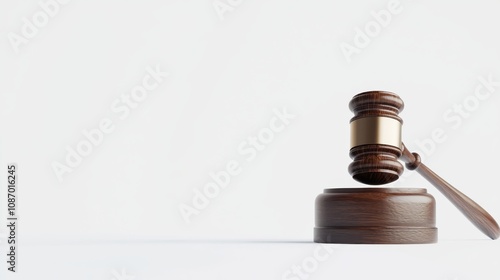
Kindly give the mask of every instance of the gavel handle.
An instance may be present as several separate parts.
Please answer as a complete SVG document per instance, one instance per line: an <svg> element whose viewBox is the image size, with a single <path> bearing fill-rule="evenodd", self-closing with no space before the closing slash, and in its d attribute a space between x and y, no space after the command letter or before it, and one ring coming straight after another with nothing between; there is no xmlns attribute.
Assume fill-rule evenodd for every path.
<svg viewBox="0 0 500 280"><path fill-rule="evenodd" d="M415 170L434 186L446 197L479 229L493 240L497 239L500 235L500 229L497 223L491 215L485 210L471 199L462 193L436 174L421 162L420 156L416 153L410 153L403 143L403 150L401 158L406 164L406 167L410 170Z"/></svg>

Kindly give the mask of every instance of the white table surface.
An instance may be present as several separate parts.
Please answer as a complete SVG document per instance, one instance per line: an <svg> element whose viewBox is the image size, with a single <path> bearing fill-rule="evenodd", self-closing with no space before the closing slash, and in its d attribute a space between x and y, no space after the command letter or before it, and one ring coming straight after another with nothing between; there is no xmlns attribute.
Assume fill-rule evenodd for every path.
<svg viewBox="0 0 500 280"><path fill-rule="evenodd" d="M57 241L25 240L19 250L18 273L7 273L5 268L1 270L0 279L42 279L101 280L206 279L383 279L428 279L451 280L482 279L500 279L500 242L486 240L440 240L438 244L426 245L326 245L316 244L309 241L207 241L169 240L75 240ZM2 251L5 252L5 243L2 241Z"/></svg>

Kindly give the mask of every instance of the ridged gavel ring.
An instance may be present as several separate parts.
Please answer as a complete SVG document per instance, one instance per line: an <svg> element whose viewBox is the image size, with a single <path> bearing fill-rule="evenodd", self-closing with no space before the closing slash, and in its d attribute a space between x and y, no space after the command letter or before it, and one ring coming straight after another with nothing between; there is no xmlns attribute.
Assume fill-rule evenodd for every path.
<svg viewBox="0 0 500 280"><path fill-rule="evenodd" d="M402 120L398 114L404 109L404 104L401 98L394 93L383 91L370 91L355 95L349 104L350 109L356 115L350 120L351 132L351 144L350 155L353 160L348 169L354 179L364 184L375 185L387 184L398 179L404 170L403 165L397 160L400 159L406 163L406 169L415 170L431 183L461 211L475 226L492 239L497 239L500 235L500 228L492 216L479 205L441 178L421 162L420 156L416 153L410 153L402 141Z"/></svg>

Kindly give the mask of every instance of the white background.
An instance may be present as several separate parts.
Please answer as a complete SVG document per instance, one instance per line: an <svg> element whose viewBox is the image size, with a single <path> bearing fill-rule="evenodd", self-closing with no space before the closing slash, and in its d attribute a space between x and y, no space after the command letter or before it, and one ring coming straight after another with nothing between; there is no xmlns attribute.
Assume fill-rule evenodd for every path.
<svg viewBox="0 0 500 280"><path fill-rule="evenodd" d="M138 279L193 279L218 277L280 279L289 267L311 255L316 244L237 243L242 240L311 241L314 224L314 199L326 187L360 186L347 174L349 131L348 123L352 115L347 106L353 95L368 90L387 90L399 94L405 102L404 119L404 141L409 148L420 152L426 164L489 211L495 217L500 218L498 177L500 101L500 83L488 90L482 86L480 100L474 95L482 79L500 81L498 26L499 3L492 1L400 1L397 12L354 54L345 56L341 47L344 43L356 47L356 31L376 22L372 13L388 9L389 1L76 1L58 5L58 11L19 46L12 43L12 33L22 37L23 26L44 11L38 1L3 1L0 5L0 89L1 167L16 161L19 166L19 237L21 241L19 280L51 275L51 279L113 279L112 270L124 267ZM497 242L488 241L451 204L420 176L409 174L392 185L427 188L436 198L440 244L428 246L344 246L309 278L331 278L418 279L498 279L500 274L488 260L499 258ZM240 163L241 172L187 224L178 210L182 204L192 205L193 193L212 181L209 173L223 171L231 160ZM110 119L115 127L70 173L65 173L61 183L53 169L54 161L66 165L67 148L74 149L85 139L81 131L96 129L103 119ZM170 73L124 120L110 108L142 81L149 66ZM269 122L283 109L296 117L251 159L237 150L240 145L269 127ZM430 151L421 147L437 129L444 134ZM5 221L6 183L1 183L1 220ZM210 243L189 243L184 240L232 240L236 243L219 242L215 250ZM217 12L213 3L229 5L227 11ZM128 245L134 258L119 253ZM465 114L458 115L456 106L464 106ZM156 241L160 244L144 248L140 245ZM388 274L384 272L399 265L400 269ZM102 261L90 261L101 253Z"/></svg>

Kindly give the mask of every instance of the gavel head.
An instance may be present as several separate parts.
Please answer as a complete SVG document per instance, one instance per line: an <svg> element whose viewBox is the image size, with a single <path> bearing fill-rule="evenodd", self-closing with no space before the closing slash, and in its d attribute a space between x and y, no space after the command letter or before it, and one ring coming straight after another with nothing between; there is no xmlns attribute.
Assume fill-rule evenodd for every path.
<svg viewBox="0 0 500 280"><path fill-rule="evenodd" d="M350 157L354 160L349 166L348 170L354 179L362 183L372 185L377 185L386 184L397 180L404 170L403 166L398 160L402 153L402 143L401 134L403 120L397 115L404 109L404 104L401 98L394 93L383 91L371 91L362 93L353 97L349 104L349 108L356 115L350 120L351 132L351 138Z"/></svg>

